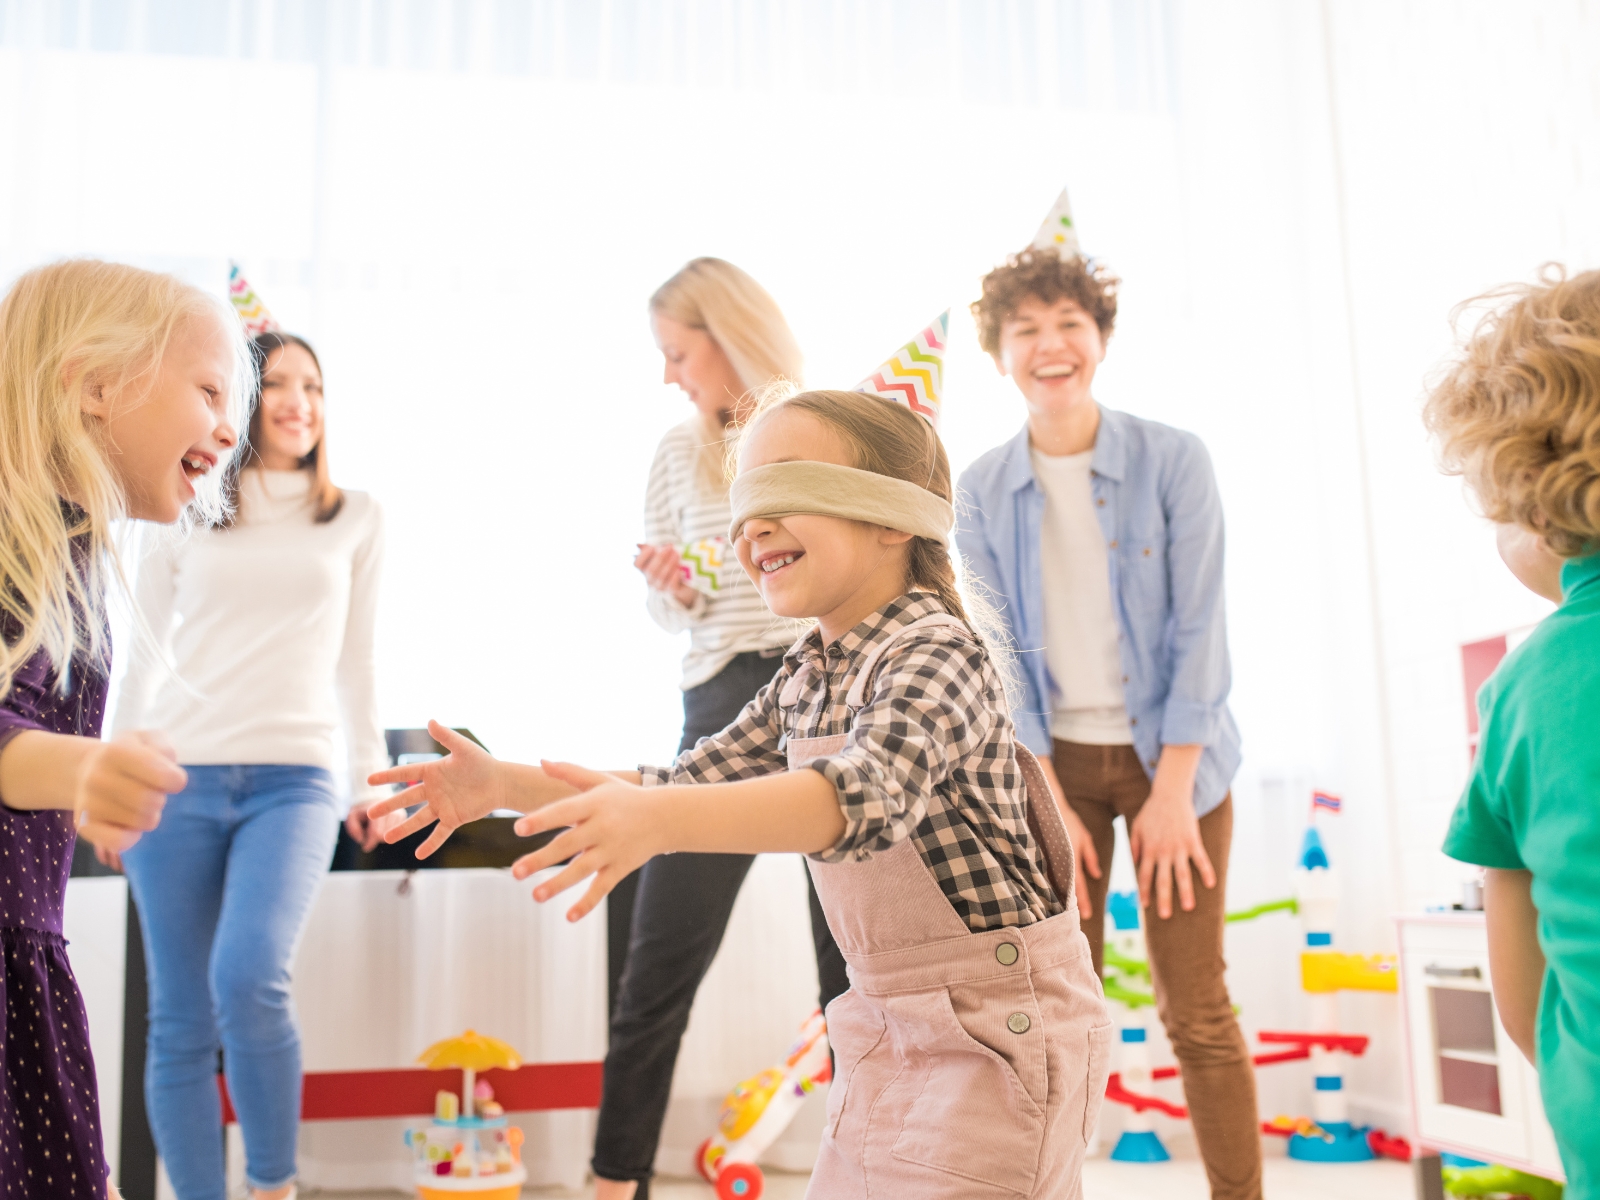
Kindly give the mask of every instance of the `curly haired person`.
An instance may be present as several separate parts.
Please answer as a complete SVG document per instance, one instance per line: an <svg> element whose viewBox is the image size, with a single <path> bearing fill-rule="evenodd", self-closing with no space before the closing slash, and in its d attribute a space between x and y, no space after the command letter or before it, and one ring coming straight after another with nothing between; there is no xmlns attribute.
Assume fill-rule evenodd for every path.
<svg viewBox="0 0 1600 1200"><path fill-rule="evenodd" d="M992 593L1019 655L1022 696L1013 714L1018 736L1040 760L1070 834L1086 884L1076 894L1097 970L1102 962L1104 912L1117 817L1123 820L1135 862L1159 1013L1178 1059L1201 1155L1215 1200L1260 1200L1261 1152L1253 1067L1224 982L1224 902L1233 817L1230 786L1240 761L1240 737L1227 703L1231 680L1224 614L1222 507L1209 456L1196 435L1099 405L1092 384L1116 322L1119 280L1103 266L1052 248L1024 250L985 276L974 311L982 346L1022 395L1028 422L1011 440L980 457L960 478L966 500L956 535L969 572Z"/></svg>
<svg viewBox="0 0 1600 1200"><path fill-rule="evenodd" d="M1485 903L1493 993L1504 1028L1538 1069L1544 1103L1568 1175L1567 1200L1594 1200L1600 1190L1600 1045L1600 912L1593 881L1600 854L1600 422L1600 270L1567 277L1556 268L1535 285L1505 288L1484 298L1492 305L1453 367L1433 390L1424 412L1447 472L1462 475L1488 518L1496 524L1500 555L1520 583L1560 605L1500 666L1478 695L1481 736L1472 774L1447 831L1445 854L1486 868Z"/></svg>

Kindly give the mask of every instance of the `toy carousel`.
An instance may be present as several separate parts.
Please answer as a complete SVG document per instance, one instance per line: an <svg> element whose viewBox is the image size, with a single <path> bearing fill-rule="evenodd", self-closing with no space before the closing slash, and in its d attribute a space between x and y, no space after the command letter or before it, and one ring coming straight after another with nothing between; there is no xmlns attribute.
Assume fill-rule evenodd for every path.
<svg viewBox="0 0 1600 1200"><path fill-rule="evenodd" d="M448 1039L430 1046L417 1061L432 1070L460 1069L463 1073L460 1097L446 1089L437 1092L434 1118L428 1126L407 1131L406 1139L415 1156L415 1182L420 1200L517 1200L527 1176L521 1160L522 1130L508 1121L487 1080L477 1079L478 1072L493 1068L516 1069L522 1064L517 1052L506 1043L468 1030L461 1037Z"/></svg>

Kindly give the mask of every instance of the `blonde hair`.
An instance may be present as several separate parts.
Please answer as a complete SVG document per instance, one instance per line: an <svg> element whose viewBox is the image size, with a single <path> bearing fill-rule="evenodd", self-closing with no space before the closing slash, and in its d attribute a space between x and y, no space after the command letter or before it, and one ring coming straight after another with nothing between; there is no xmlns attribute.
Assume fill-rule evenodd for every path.
<svg viewBox="0 0 1600 1200"><path fill-rule="evenodd" d="M1442 469L1463 476L1491 521L1517 524L1538 534L1555 554L1570 558L1600 549L1600 271L1587 271L1569 279L1560 265L1548 264L1535 285L1506 285L1457 308L1454 317L1475 304L1492 306L1475 327L1461 355L1431 391L1424 409L1424 422L1437 441Z"/></svg>
<svg viewBox="0 0 1600 1200"><path fill-rule="evenodd" d="M104 670L110 660L104 606L107 580L123 576L111 534L112 522L126 516L126 496L109 460L101 422L85 417L82 404L91 387L128 398L120 403L141 404L154 382L170 340L187 320L214 316L233 344L234 371L229 390L235 428L240 428L252 388L252 366L243 329L222 300L170 276L97 260L68 260L24 273L0 302L0 627L0 697L9 692L17 669L43 648L65 688L71 662L79 658ZM219 469L198 483L190 518L212 524L224 514Z"/></svg>
<svg viewBox="0 0 1600 1200"><path fill-rule="evenodd" d="M727 357L746 390L734 412L733 426L737 427L755 410L751 398L778 379L799 387L804 364L799 346L777 302L752 276L730 263L714 257L699 257L689 262L656 290L649 300L649 309L691 328L705 331ZM727 482L723 469L725 433L706 424L706 440L698 460L700 482L714 492L726 492Z"/></svg>

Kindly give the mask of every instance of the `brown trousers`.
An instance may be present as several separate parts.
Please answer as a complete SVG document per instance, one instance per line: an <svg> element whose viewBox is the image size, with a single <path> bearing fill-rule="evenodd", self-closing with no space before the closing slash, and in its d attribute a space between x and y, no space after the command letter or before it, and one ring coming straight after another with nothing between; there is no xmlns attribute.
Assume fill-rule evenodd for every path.
<svg viewBox="0 0 1600 1200"><path fill-rule="evenodd" d="M1215 1200L1260 1200L1262 1193L1260 1132L1253 1063L1225 986L1223 944L1226 881L1232 828L1231 796L1199 822L1202 840L1218 879L1215 888L1207 889L1194 871L1195 910L1183 912L1174 889L1172 917L1162 920L1152 904L1141 913L1158 1012L1177 1058L1191 1122ZM1080 874L1078 886L1087 888L1094 913L1082 923L1097 973L1103 973L1103 929L1117 816L1130 825L1150 794L1150 780L1132 746L1087 745L1056 740L1052 759L1068 803L1089 830L1101 868L1101 878Z"/></svg>

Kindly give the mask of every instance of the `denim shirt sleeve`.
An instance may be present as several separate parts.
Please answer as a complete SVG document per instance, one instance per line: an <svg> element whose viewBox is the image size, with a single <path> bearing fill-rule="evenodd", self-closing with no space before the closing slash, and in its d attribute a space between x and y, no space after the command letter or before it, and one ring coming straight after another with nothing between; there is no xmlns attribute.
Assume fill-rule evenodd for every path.
<svg viewBox="0 0 1600 1200"><path fill-rule="evenodd" d="M969 470L960 480L960 490L966 502L957 506L956 544L962 556L968 589L993 608L1017 657L1011 686L1007 688L1016 737L1036 755L1050 757L1053 745L1046 716L1050 706L1040 687L1039 673L1025 656L1030 652L1039 655L1043 642L1042 631L1025 627L1023 597L1013 593L1027 586L1039 591L1039 578L1025 578L1021 565L1013 560L1009 571L1003 570L994 545L1015 546L1019 537L1039 538L1038 528L1017 528L1016 496L1002 479Z"/></svg>
<svg viewBox="0 0 1600 1200"><path fill-rule="evenodd" d="M1163 745L1214 744L1226 717L1226 700L1231 687L1231 670L1226 636L1224 594L1224 524L1220 497L1208 453L1198 438L1185 438L1183 452L1175 458L1169 478L1164 483L1162 501L1167 515L1171 600L1169 631L1172 679L1161 722L1160 740Z"/></svg>

